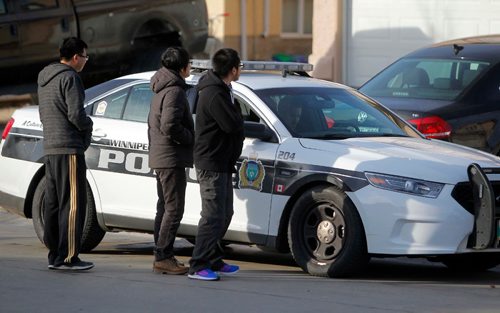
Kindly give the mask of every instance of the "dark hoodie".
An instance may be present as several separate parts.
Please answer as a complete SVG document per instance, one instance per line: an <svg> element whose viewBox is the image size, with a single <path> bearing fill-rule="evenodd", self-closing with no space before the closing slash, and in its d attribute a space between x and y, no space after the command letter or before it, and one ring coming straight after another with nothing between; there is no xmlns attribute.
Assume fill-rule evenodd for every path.
<svg viewBox="0 0 500 313"><path fill-rule="evenodd" d="M44 143L44 151L45 155L59 154L83 154L90 144L93 122L86 114L83 107L85 97L83 84L79 75L73 68L65 64L59 63L54 63L45 67L38 75L38 94L40 118L43 125Z"/></svg>
<svg viewBox="0 0 500 313"><path fill-rule="evenodd" d="M235 172L235 165L241 153L244 139L243 126L243 119L241 115L241 110L236 100L234 104L231 99L231 89L210 69L200 80L198 86L199 97L197 102L194 159L195 165L197 169L209 170L217 172Z"/></svg>
<svg viewBox="0 0 500 313"><path fill-rule="evenodd" d="M192 114L187 100L185 91L187 86L183 78L177 72L161 67L151 79L151 88L155 94L153 98L149 115L148 120L149 156L149 167L155 169L181 167L193 167L193 154L194 128Z"/></svg>

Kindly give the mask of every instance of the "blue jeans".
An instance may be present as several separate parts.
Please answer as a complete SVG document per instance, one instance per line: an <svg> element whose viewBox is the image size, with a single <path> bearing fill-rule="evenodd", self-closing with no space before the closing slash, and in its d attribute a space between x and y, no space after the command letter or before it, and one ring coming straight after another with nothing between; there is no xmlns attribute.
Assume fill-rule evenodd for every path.
<svg viewBox="0 0 500 313"><path fill-rule="evenodd" d="M209 268L213 270L218 270L223 264L223 250L220 243L228 228L233 215L233 194L232 173L228 172L218 172L196 169L199 184L202 203L201 217L198 224L198 230L195 245L190 263L189 273L192 274L203 269Z"/></svg>

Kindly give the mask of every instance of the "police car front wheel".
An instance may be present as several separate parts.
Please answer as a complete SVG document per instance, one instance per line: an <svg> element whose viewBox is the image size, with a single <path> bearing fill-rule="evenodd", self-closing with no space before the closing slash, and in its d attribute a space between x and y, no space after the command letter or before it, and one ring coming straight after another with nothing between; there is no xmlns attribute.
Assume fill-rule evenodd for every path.
<svg viewBox="0 0 500 313"><path fill-rule="evenodd" d="M365 232L359 215L354 205L346 195L339 188L332 186L316 186L303 193L294 204L289 221L288 230L288 238L290 249L297 264L305 271L312 275L330 277L345 277L361 271L368 261Z"/></svg>
<svg viewBox="0 0 500 313"><path fill-rule="evenodd" d="M84 226L82 231L81 246L80 252L88 252L95 248L100 243L106 233L100 228L97 219L94 200L89 186L87 184L87 202ZM37 236L43 244L44 242L44 194L46 182L45 177L43 177L38 184L33 195L32 210L32 216L34 228Z"/></svg>

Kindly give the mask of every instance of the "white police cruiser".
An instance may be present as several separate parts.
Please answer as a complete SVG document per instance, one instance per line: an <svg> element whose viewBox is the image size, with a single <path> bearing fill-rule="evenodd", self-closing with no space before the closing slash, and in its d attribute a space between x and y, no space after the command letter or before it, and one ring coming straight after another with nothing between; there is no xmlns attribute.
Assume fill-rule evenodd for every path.
<svg viewBox="0 0 500 313"><path fill-rule="evenodd" d="M234 182L234 217L225 238L229 242L251 243L291 252L303 270L313 275L339 277L358 273L372 256L424 256L457 269L484 270L500 264L500 157L446 142L426 139L411 126L383 106L348 87L299 75L312 70L309 64L262 62L244 62L244 72L238 82L233 83L233 91L244 113L246 138ZM86 90L86 109L94 122L93 141L87 153L88 202L82 250L88 251L98 245L106 231L152 231L156 204L156 183L148 164L147 117L152 96L149 84L153 71L114 79ZM36 106L17 110L4 131L0 159L0 205L32 219L38 237L43 238L44 171L42 154L42 128ZM185 212L178 236L189 238L195 236L201 205L194 168L187 171L188 181ZM209 63L195 60L192 74L186 81L194 86ZM194 113L196 94L193 87L188 93Z"/></svg>

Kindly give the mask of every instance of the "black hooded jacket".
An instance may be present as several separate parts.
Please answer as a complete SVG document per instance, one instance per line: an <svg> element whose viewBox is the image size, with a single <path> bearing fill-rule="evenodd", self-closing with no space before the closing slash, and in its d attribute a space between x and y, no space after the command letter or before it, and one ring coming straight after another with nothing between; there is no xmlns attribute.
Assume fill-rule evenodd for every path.
<svg viewBox="0 0 500 313"><path fill-rule="evenodd" d="M244 139L243 124L243 119L241 114L241 110L237 101L232 102L231 91L229 87L210 69L200 80L198 86L198 99L196 112L195 135L194 164L197 169L209 170L219 172L234 172L236 163L241 153Z"/></svg>
<svg viewBox="0 0 500 313"><path fill-rule="evenodd" d="M44 151L45 155L61 154L82 154L89 147L92 132L93 122L86 114L83 106L85 97L83 84L79 75L72 67L62 63L54 63L45 67L38 75L38 93L40 118L43 125L44 142Z"/></svg>
<svg viewBox="0 0 500 313"><path fill-rule="evenodd" d="M149 167L155 169L181 167L193 167L193 161L194 128L192 114L191 114L185 91L187 86L183 78L177 72L161 67L151 79L151 88L155 94L152 101L150 112L148 118L149 160Z"/></svg>

